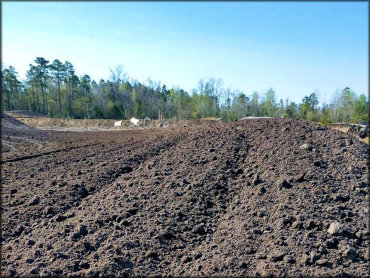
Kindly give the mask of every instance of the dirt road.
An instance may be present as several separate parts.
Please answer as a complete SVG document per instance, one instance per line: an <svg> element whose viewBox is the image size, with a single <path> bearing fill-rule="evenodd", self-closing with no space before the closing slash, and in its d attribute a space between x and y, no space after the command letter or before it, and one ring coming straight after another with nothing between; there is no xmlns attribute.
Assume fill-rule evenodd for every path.
<svg viewBox="0 0 370 278"><path fill-rule="evenodd" d="M78 133L68 132L49 132L44 142L46 149L30 148L10 151L2 159L2 263L2 275L123 275L224 276L287 275L291 276L346 275L363 276L367 274L369 256L367 252L368 228L368 188L367 145L340 132L304 122L280 119L258 119L232 123L217 123L179 128Z"/></svg>

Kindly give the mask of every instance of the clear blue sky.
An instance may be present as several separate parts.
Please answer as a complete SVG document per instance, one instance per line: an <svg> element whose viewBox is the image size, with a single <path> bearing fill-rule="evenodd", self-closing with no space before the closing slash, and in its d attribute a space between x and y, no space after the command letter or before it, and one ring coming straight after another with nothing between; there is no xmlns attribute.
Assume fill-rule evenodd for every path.
<svg viewBox="0 0 370 278"><path fill-rule="evenodd" d="M177 86L190 91L197 86L198 79L212 77L224 79L224 87L238 89L249 94L254 90L263 93L270 87L274 88L279 98L286 98L298 102L306 95L318 89L320 102L329 102L334 91L349 86L358 94L368 94L368 2L230 2L203 2L199 3L179 2L172 3L160 2L30 2L2 2L2 58L5 66L13 65L23 79L29 66L38 55L51 61L57 58L63 62L67 60L71 62L79 75L88 74L95 80L110 78L109 68L121 64L129 76L143 83L148 77L170 87Z"/></svg>

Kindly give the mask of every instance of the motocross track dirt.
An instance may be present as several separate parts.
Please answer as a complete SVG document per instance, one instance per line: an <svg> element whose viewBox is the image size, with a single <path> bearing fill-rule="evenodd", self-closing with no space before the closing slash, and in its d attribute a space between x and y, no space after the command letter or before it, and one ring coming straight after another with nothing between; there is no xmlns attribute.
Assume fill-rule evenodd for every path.
<svg viewBox="0 0 370 278"><path fill-rule="evenodd" d="M228 123L214 123L188 127L130 131L50 132L44 149L30 148L27 155L22 145L5 153L1 162L2 174L1 275L60 275L97 276L101 275L138 276L142 275L175 276L254 276L258 275L321 276L366 276L368 268L368 170L367 166L368 146L358 140L340 132L304 122L280 119L257 119Z"/></svg>

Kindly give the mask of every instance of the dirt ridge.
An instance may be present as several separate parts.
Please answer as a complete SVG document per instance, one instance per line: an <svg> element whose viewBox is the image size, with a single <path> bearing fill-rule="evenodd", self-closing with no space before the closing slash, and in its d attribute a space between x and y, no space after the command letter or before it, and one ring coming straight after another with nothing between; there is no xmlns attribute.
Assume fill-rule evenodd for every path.
<svg viewBox="0 0 370 278"><path fill-rule="evenodd" d="M367 274L368 260L368 146L346 134L307 122L282 119L254 119L232 123L216 123L158 130L140 130L113 132L91 132L87 133L59 132L53 133L54 144L64 145L74 142L96 145L21 161L16 161L3 164L2 244L3 248L2 275L66 275L89 276L104 275L127 276L269 276L363 276Z"/></svg>

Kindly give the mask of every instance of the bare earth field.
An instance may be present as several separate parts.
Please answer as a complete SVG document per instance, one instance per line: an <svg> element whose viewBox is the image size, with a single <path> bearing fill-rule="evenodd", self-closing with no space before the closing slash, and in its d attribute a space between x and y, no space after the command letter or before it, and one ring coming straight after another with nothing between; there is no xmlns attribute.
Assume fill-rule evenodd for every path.
<svg viewBox="0 0 370 278"><path fill-rule="evenodd" d="M100 276L104 275L125 276L269 276L354 276L363 277L368 275L369 206L368 183L368 145L339 131L300 121L283 119L254 119L230 123L219 122L196 124L190 122L161 128L137 128L130 130L118 130L78 132L35 129L7 116L2 118L1 187L1 276L60 275L67 276Z"/></svg>

